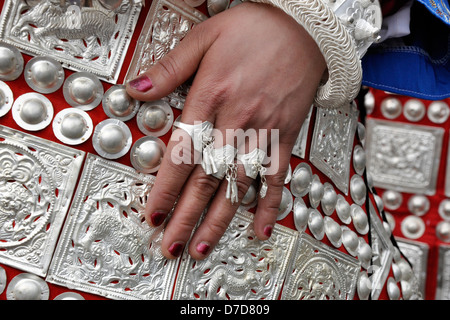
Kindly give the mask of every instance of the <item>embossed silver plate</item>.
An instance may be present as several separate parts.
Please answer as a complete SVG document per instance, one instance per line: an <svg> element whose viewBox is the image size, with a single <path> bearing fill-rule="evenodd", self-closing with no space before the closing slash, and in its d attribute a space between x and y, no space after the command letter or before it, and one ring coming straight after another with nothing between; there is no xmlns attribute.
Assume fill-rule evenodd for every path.
<svg viewBox="0 0 450 320"><path fill-rule="evenodd" d="M33 274L29 273L21 273L14 277L10 282L7 289L7 300L48 300L50 294L48 285L44 280L37 276Z"/></svg>
<svg viewBox="0 0 450 320"><path fill-rule="evenodd" d="M435 299L438 300L450 300L450 274L448 266L450 263L450 245L438 245L439 255L437 275L437 281Z"/></svg>
<svg viewBox="0 0 450 320"><path fill-rule="evenodd" d="M27 84L35 91L46 94L56 92L63 85L65 78L65 74L62 66L59 62L54 59L50 57L33 57L26 65L24 71L24 77Z"/></svg>
<svg viewBox="0 0 450 320"><path fill-rule="evenodd" d="M427 268L429 249L429 245L426 243L404 239L402 238L396 238L396 241L402 254L406 257L413 267L413 270L419 285L419 290L424 298L425 296L427 274Z"/></svg>
<svg viewBox="0 0 450 320"><path fill-rule="evenodd" d="M154 176L137 173L133 168L89 154L87 158L76 194L63 230L46 280L52 283L114 299L127 299L160 300L170 298L179 260L166 260L160 251L160 242L162 238L162 227L152 228L145 222L144 215L147 195L153 185Z"/></svg>
<svg viewBox="0 0 450 320"><path fill-rule="evenodd" d="M15 46L24 53L34 56L49 56L62 63L64 67L73 70L91 72L103 80L114 83L117 81L130 41L141 10L142 0L128 1L123 1L121 5L110 11L96 0L92 1L93 7L84 7L70 6L70 2L63 5L58 2L44 1L6 0L3 7L0 28L0 38L3 42Z"/></svg>
<svg viewBox="0 0 450 320"><path fill-rule="evenodd" d="M80 151L9 128L0 126L0 180L0 263L33 273L42 276L46 274L51 257L70 202L84 157L84 152Z"/></svg>
<svg viewBox="0 0 450 320"><path fill-rule="evenodd" d="M360 266L359 262L354 258L315 239L305 233L301 233L292 264L288 272L282 294L281 299L286 300L323 300L327 299L346 300L352 300L355 292Z"/></svg>
<svg viewBox="0 0 450 320"><path fill-rule="evenodd" d="M127 121L131 119L135 116L138 111L140 106L140 101L136 100L129 96L124 85L114 85L106 91L102 99L103 110L108 117L118 119L123 121Z"/></svg>
<svg viewBox="0 0 450 320"><path fill-rule="evenodd" d="M13 118L18 125L22 128L31 131L37 131L46 128L52 121L54 113L53 105L49 99L40 93L30 92L31 93L26 93L18 97L14 102L12 109Z"/></svg>
<svg viewBox="0 0 450 320"><path fill-rule="evenodd" d="M368 271L373 272L370 278L372 282L372 287L371 295L372 299L377 300L379 297L390 271L394 253L394 247L390 238L383 226L382 222L378 216L372 202L370 202L368 216L370 216L371 228L370 237L371 235L372 259L372 263Z"/></svg>
<svg viewBox="0 0 450 320"><path fill-rule="evenodd" d="M368 119L366 124L367 126L367 169L370 173L373 179L374 186L381 188L413 193L419 193L429 195L433 195L436 190L437 176L440 162L444 129L437 127L405 124L399 122Z"/></svg>
<svg viewBox="0 0 450 320"><path fill-rule="evenodd" d="M180 0L154 0L147 16L143 27L131 62L127 73L125 82L133 79L149 68L158 61L177 45L195 25L207 19L207 16ZM171 106L179 109L183 109L185 99L190 87L190 84L183 84L165 98Z"/></svg>
<svg viewBox="0 0 450 320"><path fill-rule="evenodd" d="M311 107L309 112L307 116L302 125L301 129L297 138L294 146L292 152L293 155L299 157L303 159L305 158L306 147L311 117L314 107Z"/></svg>
<svg viewBox="0 0 450 320"><path fill-rule="evenodd" d="M138 172L147 173L152 173L157 172L161 164L162 159L166 150L166 146L162 140L156 137L150 136L146 136L139 139L134 143L130 153L130 159L133 166Z"/></svg>
<svg viewBox="0 0 450 320"><path fill-rule="evenodd" d="M326 110L321 108L317 110L315 123L310 152L310 161L314 166L330 178L337 188L347 195L348 191L350 172L351 157L354 139L358 122L358 118L359 112L355 104L352 103L337 109Z"/></svg>
<svg viewBox="0 0 450 320"><path fill-rule="evenodd" d="M6 287L7 283L7 277L5 269L2 267L0 267L0 293L1 295Z"/></svg>
<svg viewBox="0 0 450 320"><path fill-rule="evenodd" d="M73 145L77 145L86 142L92 134L94 126L92 120L88 114L84 111L76 108L67 108L57 113L53 121L53 130L56 137L62 142L66 144Z"/></svg>
<svg viewBox="0 0 450 320"><path fill-rule="evenodd" d="M122 121L117 119L106 119L97 125L94 130L92 141L94 148L99 155L107 159L117 159L125 155L129 151L132 146L132 135L130 130L126 124Z"/></svg>
<svg viewBox="0 0 450 320"><path fill-rule="evenodd" d="M4 116L5 115L11 110L14 100L14 96L12 91L8 84L2 81L0 81L0 117Z"/></svg>
<svg viewBox="0 0 450 320"><path fill-rule="evenodd" d="M246 211L238 211L224 235L212 252L205 260L195 261L185 252L182 259L174 293L174 299L181 300L235 300L240 299L244 300L277 299L291 258L294 251L298 233L295 231L277 224L270 239L266 241L259 241L253 232L253 214Z"/></svg>
<svg viewBox="0 0 450 320"><path fill-rule="evenodd" d="M73 107L77 107L83 110L88 111L97 107L102 100L104 92L103 86L99 79L93 74L86 72L77 72L70 75L65 81L63 87L63 94L67 103Z"/></svg>
<svg viewBox="0 0 450 320"><path fill-rule="evenodd" d="M146 102L145 101L139 109L137 116L137 121L138 127L142 133L151 136L159 137L164 135L171 129L174 122L174 115L172 110L170 106L167 102L162 100Z"/></svg>

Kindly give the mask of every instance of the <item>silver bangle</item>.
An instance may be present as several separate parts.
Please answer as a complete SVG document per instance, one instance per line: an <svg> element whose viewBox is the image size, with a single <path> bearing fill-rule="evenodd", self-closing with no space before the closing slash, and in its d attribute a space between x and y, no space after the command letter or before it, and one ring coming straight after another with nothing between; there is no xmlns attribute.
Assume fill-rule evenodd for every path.
<svg viewBox="0 0 450 320"><path fill-rule="evenodd" d="M378 0L248 0L252 2L269 4L282 10L296 20L307 31L317 44L326 61L329 75L327 82L318 88L314 103L317 107L328 108L337 108L352 101L359 92L362 79L361 57L372 43L377 40L379 30L381 26L381 11Z"/></svg>

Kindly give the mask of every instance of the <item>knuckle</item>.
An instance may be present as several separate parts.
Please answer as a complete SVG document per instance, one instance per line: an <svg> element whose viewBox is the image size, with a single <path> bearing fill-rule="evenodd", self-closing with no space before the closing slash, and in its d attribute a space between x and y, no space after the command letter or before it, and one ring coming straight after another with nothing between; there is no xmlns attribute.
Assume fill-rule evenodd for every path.
<svg viewBox="0 0 450 320"><path fill-rule="evenodd" d="M222 219L211 219L211 220L206 223L205 223L209 233L216 236L219 235L223 235L227 229L229 224L228 221L220 220Z"/></svg>
<svg viewBox="0 0 450 320"><path fill-rule="evenodd" d="M169 189L167 190L163 190L159 191L157 195L158 201L165 208L161 208L159 209L164 209L168 212L171 210L178 197L178 194Z"/></svg>
<svg viewBox="0 0 450 320"><path fill-rule="evenodd" d="M178 71L178 64L176 59L169 53L162 59L158 62L158 66L163 70L162 74L165 78L170 79L177 78Z"/></svg>
<svg viewBox="0 0 450 320"><path fill-rule="evenodd" d="M205 198L210 199L211 195L215 193L218 187L219 180L211 176L203 175L199 175L195 180L195 185L199 192L196 192L194 195L200 199L204 199Z"/></svg>

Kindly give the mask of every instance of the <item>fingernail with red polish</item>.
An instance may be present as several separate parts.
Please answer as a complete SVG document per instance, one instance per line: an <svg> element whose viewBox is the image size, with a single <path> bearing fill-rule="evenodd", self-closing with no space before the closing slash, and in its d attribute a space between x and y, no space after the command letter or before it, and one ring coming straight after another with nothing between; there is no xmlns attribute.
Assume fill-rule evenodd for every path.
<svg viewBox="0 0 450 320"><path fill-rule="evenodd" d="M267 225L264 229L264 233L267 237L271 237L273 229L273 226L271 225Z"/></svg>
<svg viewBox="0 0 450 320"><path fill-rule="evenodd" d="M168 250L172 256L177 257L181 255L183 248L183 244L179 242L175 242L170 246Z"/></svg>
<svg viewBox="0 0 450 320"><path fill-rule="evenodd" d="M147 76L146 75L142 75L129 82L129 84L131 88L141 92L145 92L151 89L153 86L151 79Z"/></svg>
<svg viewBox="0 0 450 320"><path fill-rule="evenodd" d="M161 212L154 212L151 216L151 221L153 225L154 226L156 227L161 225L165 219L165 214Z"/></svg>
<svg viewBox="0 0 450 320"><path fill-rule="evenodd" d="M203 242L201 242L197 245L196 249L198 252L204 255L206 255L208 252L210 248L211 247L207 244Z"/></svg>

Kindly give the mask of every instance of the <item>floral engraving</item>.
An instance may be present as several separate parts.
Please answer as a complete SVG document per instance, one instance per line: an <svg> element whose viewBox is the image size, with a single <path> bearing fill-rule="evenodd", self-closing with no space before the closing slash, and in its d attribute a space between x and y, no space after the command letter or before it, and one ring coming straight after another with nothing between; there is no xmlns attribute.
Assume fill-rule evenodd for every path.
<svg viewBox="0 0 450 320"><path fill-rule="evenodd" d="M45 275L56 243L56 237L59 232L68 207L84 153L52 143L45 142L41 139L4 127L0 126L0 262L41 275Z"/></svg>
<svg viewBox="0 0 450 320"><path fill-rule="evenodd" d="M350 170L350 162L354 138L358 121L359 112L354 104L349 104L336 109L329 109L317 108L316 119L310 153L310 160L312 164L330 178L336 186L340 190L347 195L348 191Z"/></svg>
<svg viewBox="0 0 450 320"><path fill-rule="evenodd" d="M232 221L227 231L208 258L202 261L195 261L186 254L183 258L174 294L175 299L213 300L260 299L276 299L281 289L281 285L286 272L288 262L297 236L293 230L276 227L270 241L261 241L257 239L253 231L252 216L247 212L239 212Z"/></svg>

